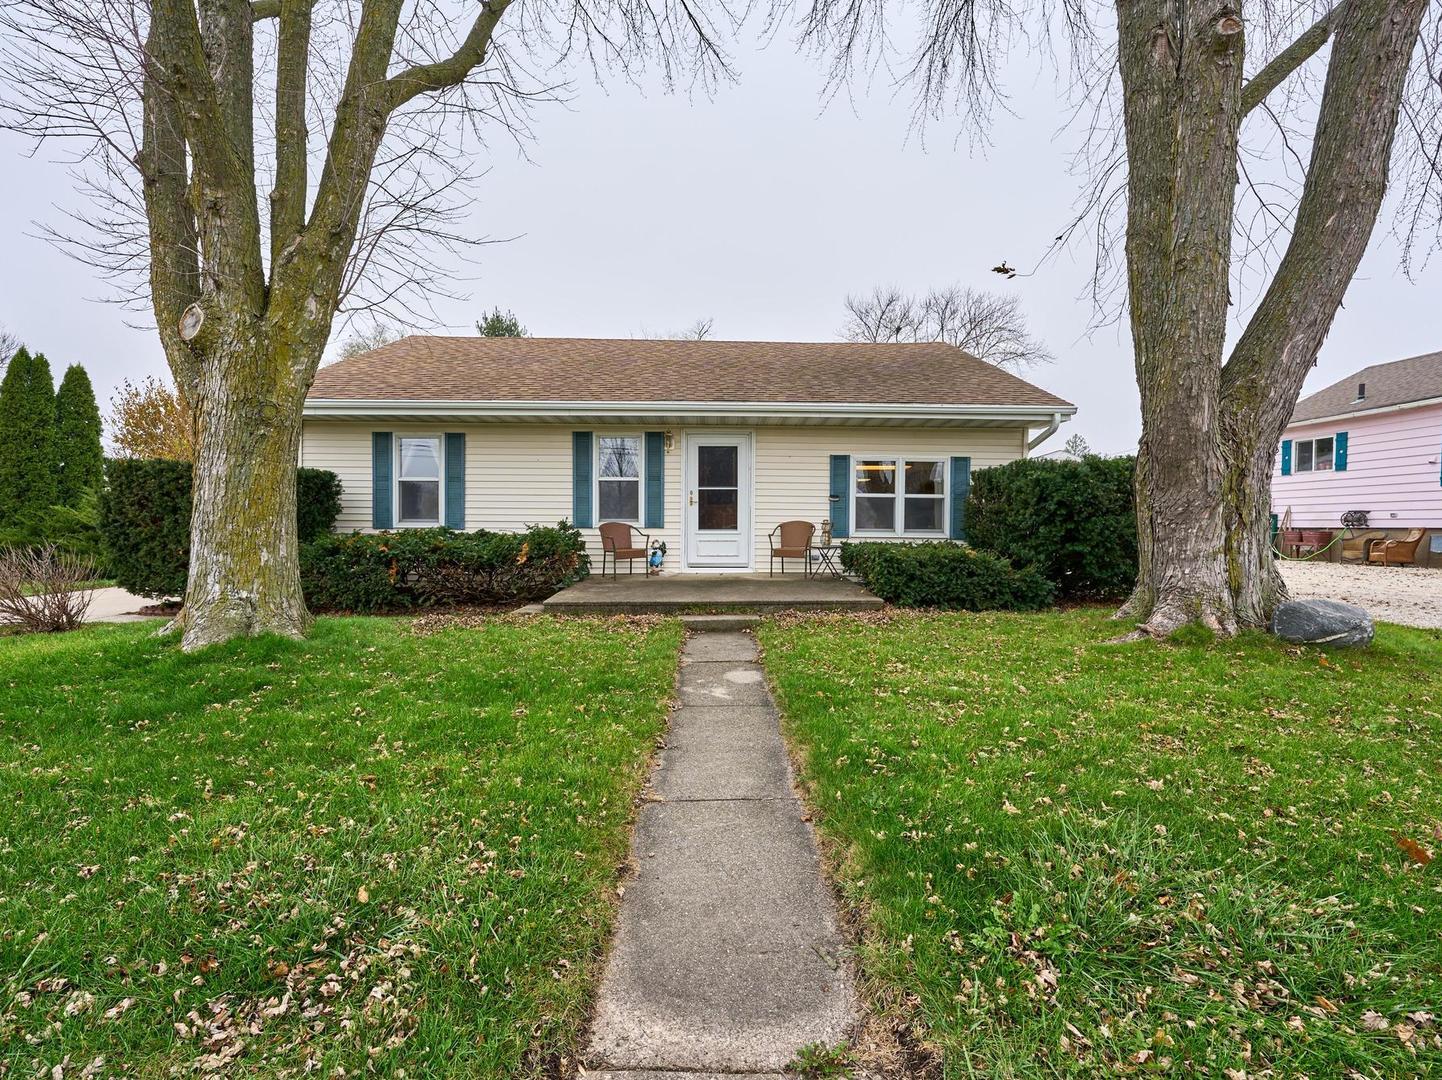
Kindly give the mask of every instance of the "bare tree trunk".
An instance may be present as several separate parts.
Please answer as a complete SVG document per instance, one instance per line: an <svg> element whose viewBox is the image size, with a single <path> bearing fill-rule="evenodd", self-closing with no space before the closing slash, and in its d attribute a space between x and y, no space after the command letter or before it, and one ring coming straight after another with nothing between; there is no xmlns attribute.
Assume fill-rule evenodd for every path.
<svg viewBox="0 0 1442 1080"><path fill-rule="evenodd" d="M299 638L311 623L301 591L295 479L300 441L299 413L305 388L276 378L277 361L264 333L224 343L224 362L209 365L203 378L201 432L194 472L190 567L183 612L177 621L183 632L183 648L191 650L235 637L270 633Z"/></svg>
<svg viewBox="0 0 1442 1080"><path fill-rule="evenodd" d="M419 96L457 86L484 61L493 31L511 0L489 0L454 53L387 77L403 2L378 0L364 4L311 214L306 216L308 175L305 119L311 0L254 5L244 0L156 0L147 47L144 151L141 157L152 246L151 285L158 326L179 390L193 406L197 429L189 575L183 611L173 625L182 630L185 650L262 632L301 637L310 623L300 584L295 487L304 400L330 331L379 146L392 112ZM276 87L276 169L271 201L271 260L268 283L262 259L252 131L253 20L279 17Z"/></svg>
<svg viewBox="0 0 1442 1080"><path fill-rule="evenodd" d="M1245 627L1265 627L1274 609L1287 597L1286 587L1276 566L1272 548L1270 523L1271 501L1271 472L1275 459L1275 447L1253 444L1261 440L1250 437L1243 442L1227 446L1225 480L1223 489L1225 534L1228 582L1237 626ZM1234 430L1238 417L1230 417L1225 429ZM1295 396L1287 404L1288 413Z"/></svg>
<svg viewBox="0 0 1442 1080"><path fill-rule="evenodd" d="M1138 461L1139 582L1123 613L1142 620L1141 632L1161 636L1194 619L1227 634L1235 628L1224 563L1220 491L1223 471L1218 406L1228 291L1227 279L1242 82L1242 26L1239 12L1228 4L1189 6L1170 0L1118 0L1119 62L1126 91L1124 119L1129 164L1127 245L1130 311L1143 422Z"/></svg>
<svg viewBox="0 0 1442 1080"><path fill-rule="evenodd" d="M1228 578L1239 623L1263 627L1286 592L1272 558L1270 539L1270 482L1278 446L1302 386L1364 254L1384 198L1402 93L1427 0L1349 0L1332 18L1335 35L1307 179L1290 242L1272 282L1223 370L1221 399L1227 467L1224 488Z"/></svg>

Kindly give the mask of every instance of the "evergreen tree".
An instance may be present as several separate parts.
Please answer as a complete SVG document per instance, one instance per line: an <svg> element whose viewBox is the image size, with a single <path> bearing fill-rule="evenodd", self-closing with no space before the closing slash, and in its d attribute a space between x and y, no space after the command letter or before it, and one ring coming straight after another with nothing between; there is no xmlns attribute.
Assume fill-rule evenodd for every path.
<svg viewBox="0 0 1442 1080"><path fill-rule="evenodd" d="M502 313L498 306L475 326L479 335L489 337L528 337L528 330L521 324L513 311L508 310Z"/></svg>
<svg viewBox="0 0 1442 1080"><path fill-rule="evenodd" d="M53 384L48 363L42 355L32 354L22 348L12 358L0 387L0 526L14 525L33 518L55 504L58 495L55 429L56 408Z"/></svg>
<svg viewBox="0 0 1442 1080"><path fill-rule="evenodd" d="M82 366L75 364L67 368L56 396L56 452L58 460L58 504L68 507L78 507L87 490L98 488L102 478L103 456L101 441L101 419L90 379Z"/></svg>

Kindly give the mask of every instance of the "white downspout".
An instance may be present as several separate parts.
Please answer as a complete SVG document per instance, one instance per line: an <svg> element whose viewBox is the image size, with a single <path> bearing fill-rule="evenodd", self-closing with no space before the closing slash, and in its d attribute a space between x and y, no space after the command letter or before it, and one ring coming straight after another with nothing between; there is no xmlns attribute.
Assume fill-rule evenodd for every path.
<svg viewBox="0 0 1442 1080"><path fill-rule="evenodd" d="M1027 443L1027 451L1033 450L1057 431L1063 419L1062 414L1058 412L1053 414L1050 424Z"/></svg>

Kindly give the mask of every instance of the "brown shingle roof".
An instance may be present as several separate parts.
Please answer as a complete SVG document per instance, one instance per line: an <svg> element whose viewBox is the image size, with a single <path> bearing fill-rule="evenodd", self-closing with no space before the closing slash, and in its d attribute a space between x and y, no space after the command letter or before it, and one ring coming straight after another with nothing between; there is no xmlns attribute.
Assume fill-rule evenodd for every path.
<svg viewBox="0 0 1442 1080"><path fill-rule="evenodd" d="M1373 409L1442 397L1442 352L1435 352L1365 368L1299 401L1291 418L1292 423L1369 409ZM1356 401L1359 383L1366 383L1365 400Z"/></svg>
<svg viewBox="0 0 1442 1080"><path fill-rule="evenodd" d="M411 336L320 369L309 395L310 400L371 400L822 403L974 405L1002 405L1070 408L1070 403L951 346L940 343L869 344L726 341Z"/></svg>

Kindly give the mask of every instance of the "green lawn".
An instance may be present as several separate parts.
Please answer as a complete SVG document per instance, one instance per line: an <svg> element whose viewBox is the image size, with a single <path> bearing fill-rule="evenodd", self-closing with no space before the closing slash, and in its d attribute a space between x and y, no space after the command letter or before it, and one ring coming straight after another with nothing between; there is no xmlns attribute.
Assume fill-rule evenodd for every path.
<svg viewBox="0 0 1442 1080"><path fill-rule="evenodd" d="M195 1068L248 1075L510 1076L548 1073L576 1047L608 930L633 800L671 693L680 630L674 623L506 621L418 637L406 620L322 619L307 643L258 639L186 657L146 626L92 628L68 635L0 638L0 1076L76 1075L103 1056L93 1075L165 1076Z"/></svg>
<svg viewBox="0 0 1442 1080"><path fill-rule="evenodd" d="M1398 837L1437 853L1442 826L1442 634L1382 626L1373 649L1352 654L1286 647L1258 635L1220 643L1107 645L1118 627L1095 610L1043 615L902 615L889 622L823 617L775 622L762 630L765 655L844 894L867 928L860 961L872 1004L939 1055L945 1076L1087 1076L1120 1073L1245 1077L1392 1077L1442 1071L1442 993L1442 858L1424 867L1409 860Z"/></svg>

